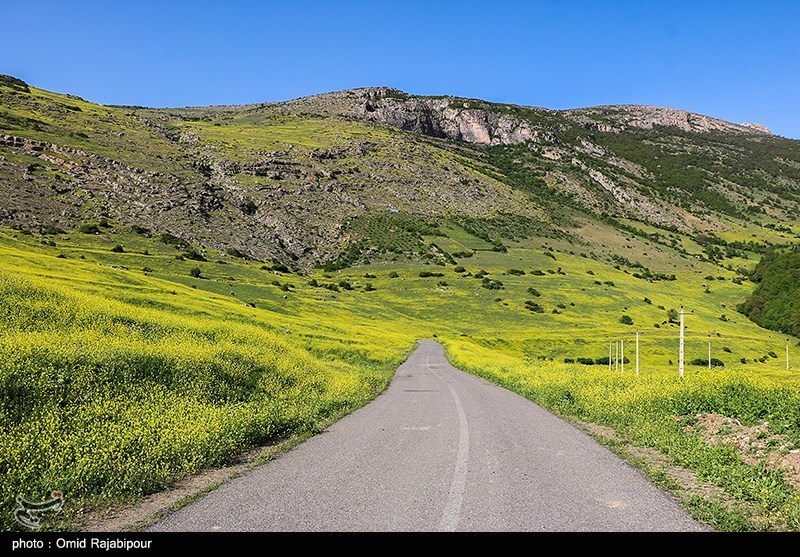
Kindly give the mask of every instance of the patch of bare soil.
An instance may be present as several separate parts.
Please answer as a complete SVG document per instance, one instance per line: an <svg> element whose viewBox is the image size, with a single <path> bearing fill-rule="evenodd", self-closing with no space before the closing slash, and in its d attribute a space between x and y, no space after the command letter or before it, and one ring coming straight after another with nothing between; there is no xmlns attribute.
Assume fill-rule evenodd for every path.
<svg viewBox="0 0 800 557"><path fill-rule="evenodd" d="M260 447L240 456L229 466L207 469L195 474L185 476L168 489L143 497L131 504L119 505L92 511L83 516L74 526L76 531L103 532L133 531L143 529L157 519L176 508L211 490L261 464L275 455L291 446L290 440L282 443Z"/></svg>
<svg viewBox="0 0 800 557"><path fill-rule="evenodd" d="M784 436L772 433L768 430L768 423L764 423L745 427L738 420L732 419L716 413L709 414L699 414L695 416L696 424L686 426L685 430L699 433L708 443L715 444L728 443L734 446L744 461L750 464L760 464L773 469L781 471L786 480L800 490L800 449L793 448L792 443Z"/></svg>
<svg viewBox="0 0 800 557"><path fill-rule="evenodd" d="M645 463L647 467L661 472L666 475L675 487L672 491L675 496L681 498L688 498L692 496L698 496L708 500L716 502L728 508L736 507L738 502L721 488L712 484L700 481L695 473L691 470L672 464L666 455L654 448L637 446L630 443L618 433L613 428L588 422L578 421L576 425L597 439L613 441L624 444L620 451L630 460Z"/></svg>

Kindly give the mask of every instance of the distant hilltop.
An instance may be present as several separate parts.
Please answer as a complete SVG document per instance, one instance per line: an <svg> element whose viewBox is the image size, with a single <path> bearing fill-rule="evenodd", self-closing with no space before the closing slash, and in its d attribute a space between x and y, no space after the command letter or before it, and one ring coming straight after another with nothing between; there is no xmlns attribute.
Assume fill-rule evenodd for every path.
<svg viewBox="0 0 800 557"><path fill-rule="evenodd" d="M772 133L770 129L763 125L758 123L742 123L741 126L749 128L756 131L772 135Z"/></svg>

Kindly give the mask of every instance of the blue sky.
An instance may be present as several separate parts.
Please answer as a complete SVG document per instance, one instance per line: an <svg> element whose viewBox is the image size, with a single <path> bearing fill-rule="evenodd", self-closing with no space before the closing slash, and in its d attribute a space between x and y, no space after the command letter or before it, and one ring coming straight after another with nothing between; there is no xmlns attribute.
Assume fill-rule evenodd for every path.
<svg viewBox="0 0 800 557"><path fill-rule="evenodd" d="M173 1L125 0L72 2L39 0L10 2L3 8L0 73L9 73L45 89L76 94L98 103L158 106L190 106L274 101L353 87L387 85L416 94L446 94L552 108L569 108L608 104L644 104L680 108L735 122L759 122L785 137L800 138L800 0L725 1L580 1L371 1Z"/></svg>

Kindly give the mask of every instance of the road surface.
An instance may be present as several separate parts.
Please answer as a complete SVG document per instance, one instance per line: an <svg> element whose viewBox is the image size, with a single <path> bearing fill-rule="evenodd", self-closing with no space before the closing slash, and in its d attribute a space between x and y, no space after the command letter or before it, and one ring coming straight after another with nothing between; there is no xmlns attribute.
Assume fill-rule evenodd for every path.
<svg viewBox="0 0 800 557"><path fill-rule="evenodd" d="M520 396L451 367L440 344L424 340L398 371L388 389L371 403L335 423L332 427L266 464L226 484L150 527L152 531L590 531L700 531L708 529L692 519L673 499L650 483L643 475L586 434Z"/></svg>

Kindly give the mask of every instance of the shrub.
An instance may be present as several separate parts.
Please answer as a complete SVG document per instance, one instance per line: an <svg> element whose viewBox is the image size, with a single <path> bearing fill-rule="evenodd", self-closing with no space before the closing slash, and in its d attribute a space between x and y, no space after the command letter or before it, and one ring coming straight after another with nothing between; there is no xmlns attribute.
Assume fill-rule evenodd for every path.
<svg viewBox="0 0 800 557"><path fill-rule="evenodd" d="M443 287L447 287L448 285L449 284L445 281L438 281L437 284L437 286Z"/></svg>
<svg viewBox="0 0 800 557"><path fill-rule="evenodd" d="M198 267L194 267L189 271L189 275L192 277L197 278L201 278L201 269Z"/></svg>
<svg viewBox="0 0 800 557"><path fill-rule="evenodd" d="M309 282L308 285L312 287L318 287L319 285L318 281L317 280L312 278Z"/></svg>
<svg viewBox="0 0 800 557"><path fill-rule="evenodd" d="M538 276L544 276L545 274L544 272L538 269L535 269L530 272L531 275Z"/></svg>
<svg viewBox="0 0 800 557"><path fill-rule="evenodd" d="M652 301L647 297L646 297L642 300L647 304L652 304Z"/></svg>
<svg viewBox="0 0 800 557"><path fill-rule="evenodd" d="M704 358L693 358L689 363L690 365L697 366L708 366L708 359ZM713 357L711 359L711 367L724 367L725 363L721 360Z"/></svg>
<svg viewBox="0 0 800 557"><path fill-rule="evenodd" d="M628 315L622 315L620 318L620 322L627 325L631 325L634 323L633 322L632 318Z"/></svg>
<svg viewBox="0 0 800 557"><path fill-rule="evenodd" d="M564 358L564 363L575 363L575 362L574 358Z"/></svg>
<svg viewBox="0 0 800 557"><path fill-rule="evenodd" d="M339 287L345 290L352 290L352 286L351 283L347 280L341 280L338 284Z"/></svg>
<svg viewBox="0 0 800 557"><path fill-rule="evenodd" d="M79 227L79 232L86 234L100 234L100 229L97 224L84 224Z"/></svg>
<svg viewBox="0 0 800 557"><path fill-rule="evenodd" d="M615 287L615 283L612 281L604 281L603 285L604 284L613 287Z"/></svg>
<svg viewBox="0 0 800 557"><path fill-rule="evenodd" d="M368 292L377 290L376 289L372 283L366 283L364 289L364 290Z"/></svg>
<svg viewBox="0 0 800 557"><path fill-rule="evenodd" d="M246 254L235 248L230 248L225 252L229 255L233 257L242 258L247 258Z"/></svg>
<svg viewBox="0 0 800 557"><path fill-rule="evenodd" d="M387 276L390 278L398 278L399 276L399 274L397 272L393 271Z"/></svg>
<svg viewBox="0 0 800 557"><path fill-rule="evenodd" d="M544 308L531 300L526 300L525 303L526 308L531 311L537 313L544 313Z"/></svg>
<svg viewBox="0 0 800 557"><path fill-rule="evenodd" d="M536 289L532 287L527 288L527 292L534 296L539 297L541 296L541 293Z"/></svg>
<svg viewBox="0 0 800 557"><path fill-rule="evenodd" d="M185 259L193 260L198 261L208 261L205 257L195 249L191 249L186 251L182 254Z"/></svg>
<svg viewBox="0 0 800 557"><path fill-rule="evenodd" d="M489 279L488 277L484 277L481 284L482 287L491 290L496 290L503 289L503 283L498 280Z"/></svg>
<svg viewBox="0 0 800 557"><path fill-rule="evenodd" d="M162 233L159 238L161 242L166 244L175 246L182 247L188 246L187 242L176 236L170 233Z"/></svg>
<svg viewBox="0 0 800 557"><path fill-rule="evenodd" d="M459 265L454 268L454 272L459 273L465 272L466 270L464 266Z"/></svg>
<svg viewBox="0 0 800 557"><path fill-rule="evenodd" d="M444 276L443 273L432 272L428 271L423 271L419 272L419 277L423 278L434 277L440 277Z"/></svg>
<svg viewBox="0 0 800 557"><path fill-rule="evenodd" d="M365 273L364 276L364 278L374 279L378 277L377 276L369 273Z"/></svg>
<svg viewBox="0 0 800 557"><path fill-rule="evenodd" d="M506 273L510 275L521 276L526 274L524 270L518 269L509 269Z"/></svg>
<svg viewBox="0 0 800 557"><path fill-rule="evenodd" d="M122 245L121 245L118 244L111 248L111 250L112 252L117 253L124 253L125 250L124 249Z"/></svg>
<svg viewBox="0 0 800 557"><path fill-rule="evenodd" d="M133 233L140 235L149 235L150 233L150 229L137 225L132 225L130 228Z"/></svg>
<svg viewBox="0 0 800 557"><path fill-rule="evenodd" d="M595 360L593 358L579 357L578 357L576 361L581 364L588 365L593 365L595 364Z"/></svg>

